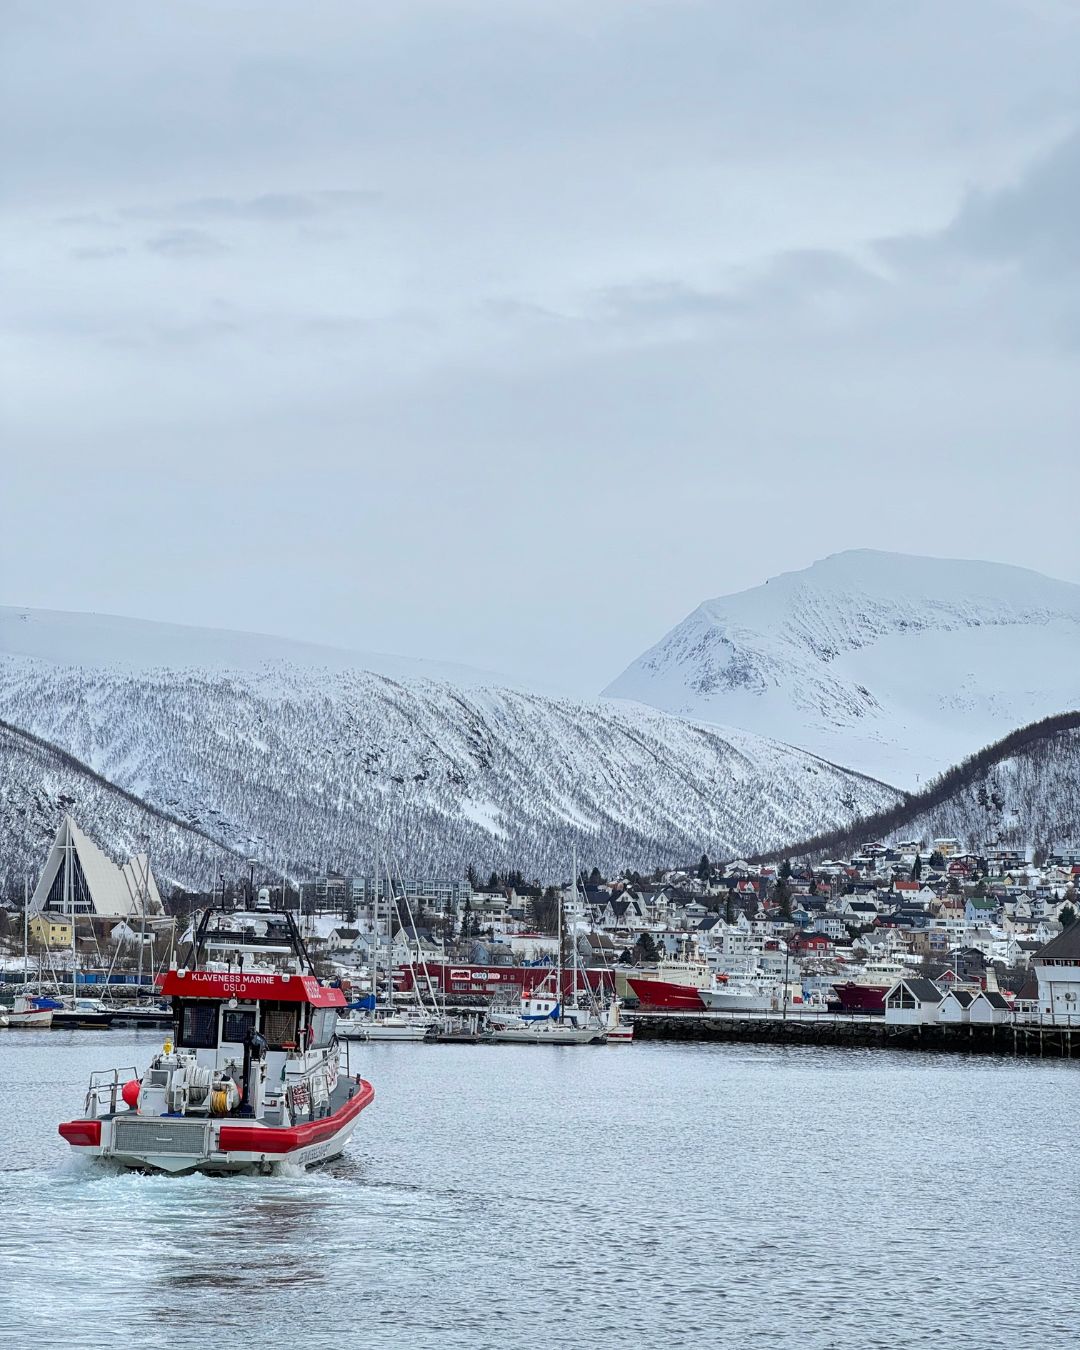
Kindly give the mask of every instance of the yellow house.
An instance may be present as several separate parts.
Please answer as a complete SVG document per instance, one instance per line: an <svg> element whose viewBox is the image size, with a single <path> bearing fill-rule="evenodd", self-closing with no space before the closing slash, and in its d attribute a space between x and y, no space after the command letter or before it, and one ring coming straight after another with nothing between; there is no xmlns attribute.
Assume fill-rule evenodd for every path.
<svg viewBox="0 0 1080 1350"><path fill-rule="evenodd" d="M29 921L29 934L31 939L46 944L50 947L61 947L70 946L72 939L72 928L70 920L60 915L43 912L32 917Z"/></svg>

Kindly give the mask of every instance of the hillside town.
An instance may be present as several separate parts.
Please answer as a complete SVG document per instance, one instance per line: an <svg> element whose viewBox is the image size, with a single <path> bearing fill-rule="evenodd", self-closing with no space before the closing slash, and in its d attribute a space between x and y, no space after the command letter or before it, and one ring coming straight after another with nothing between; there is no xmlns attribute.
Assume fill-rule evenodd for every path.
<svg viewBox="0 0 1080 1350"><path fill-rule="evenodd" d="M1001 1010L1036 1009L1039 989L1032 960L1077 919L1080 850L1063 845L1043 853L988 846L978 854L964 851L956 839L868 841L850 858L814 862L713 861L703 854L693 867L604 879L596 869L561 887L530 884L519 874L426 879L334 873L303 883L259 877L253 860L247 877L221 881L215 894L160 893L145 856L115 865L69 817L62 825L20 922L15 901L0 918L9 981L31 957L38 980L73 970L150 972L174 958L192 912L206 902L237 904L258 890L273 907L291 909L324 974L367 988L385 987L388 969L406 990L418 982L417 971L444 970L447 996L505 996L522 970L550 967L560 956L607 980L630 1006L685 1007L685 1000L660 998L663 988L691 989L693 1007L889 1012L886 993L904 977L930 982L940 995L964 989L1001 1000ZM741 1004L700 992L716 985L754 987L759 1000ZM1062 991L1062 1013L1072 1016L1075 991Z"/></svg>

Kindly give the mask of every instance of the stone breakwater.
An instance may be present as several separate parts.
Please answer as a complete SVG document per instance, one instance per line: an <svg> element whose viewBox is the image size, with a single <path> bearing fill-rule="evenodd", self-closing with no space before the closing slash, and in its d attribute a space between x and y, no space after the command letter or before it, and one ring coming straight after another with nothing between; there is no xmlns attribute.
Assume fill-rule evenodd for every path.
<svg viewBox="0 0 1080 1350"><path fill-rule="evenodd" d="M941 1051L968 1054L1047 1058L1080 1058L1080 1027L1067 1028L1023 1023L987 1025L890 1025L881 1018L849 1018L827 1015L813 1017L799 1016L728 1017L707 1014L633 1013L634 1039L822 1046Z"/></svg>

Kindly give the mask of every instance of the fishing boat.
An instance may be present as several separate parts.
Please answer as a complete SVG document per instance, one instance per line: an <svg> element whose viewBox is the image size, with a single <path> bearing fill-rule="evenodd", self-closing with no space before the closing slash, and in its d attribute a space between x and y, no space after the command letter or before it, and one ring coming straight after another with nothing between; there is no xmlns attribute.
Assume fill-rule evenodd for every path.
<svg viewBox="0 0 1080 1350"><path fill-rule="evenodd" d="M7 1025L12 1028L27 1028L48 1029L52 1026L53 1014L52 1006L45 1006L49 1001L36 996L23 993L16 996L11 1010L7 1015Z"/></svg>
<svg viewBox="0 0 1080 1350"><path fill-rule="evenodd" d="M828 1003L832 1010L846 1013L883 1014L886 994L896 981L911 974L911 967L894 960L883 959L867 963L861 973L842 983L834 984Z"/></svg>
<svg viewBox="0 0 1080 1350"><path fill-rule="evenodd" d="M713 973L707 962L690 959L684 960L673 959L660 961L654 974L629 976L627 982L643 1009L669 1011L702 1011L703 1004L698 992L713 986Z"/></svg>
<svg viewBox="0 0 1080 1350"><path fill-rule="evenodd" d="M745 975L717 983L710 989L698 990L699 998L707 1011L741 1012L745 1013L769 1011L778 1007L782 998L782 987L760 976Z"/></svg>
<svg viewBox="0 0 1080 1350"><path fill-rule="evenodd" d="M375 1092L370 1083L349 1073L347 1045L342 1063L335 1027L345 1000L342 990L324 985L318 978L290 912L270 912L268 906L251 911L204 910L191 943L190 966L172 966L159 981L162 995L172 1000L173 1032L139 1078L133 1068L102 1071L92 1074L81 1117L60 1124L59 1132L77 1154L108 1160L128 1168L173 1174L268 1172L281 1161L310 1168L339 1155Z"/></svg>

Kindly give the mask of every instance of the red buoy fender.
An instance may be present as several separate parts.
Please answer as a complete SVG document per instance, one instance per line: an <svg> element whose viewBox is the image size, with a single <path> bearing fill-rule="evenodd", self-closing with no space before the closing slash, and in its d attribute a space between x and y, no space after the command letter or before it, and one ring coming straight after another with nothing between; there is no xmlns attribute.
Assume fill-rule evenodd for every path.
<svg viewBox="0 0 1080 1350"><path fill-rule="evenodd" d="M131 1109L137 1109L141 1084L137 1078L124 1083L122 1090L122 1098L125 1104Z"/></svg>

